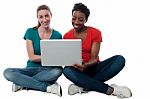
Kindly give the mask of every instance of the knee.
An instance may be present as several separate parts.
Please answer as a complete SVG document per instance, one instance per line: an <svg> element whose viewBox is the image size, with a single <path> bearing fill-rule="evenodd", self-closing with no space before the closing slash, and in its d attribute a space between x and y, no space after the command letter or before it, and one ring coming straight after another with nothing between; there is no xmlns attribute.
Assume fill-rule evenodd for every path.
<svg viewBox="0 0 150 99"><path fill-rule="evenodd" d="M81 78L81 73L73 67L69 66L66 66L63 70L63 72L64 76L72 82L76 84L78 84L79 81L80 83L82 76Z"/></svg>
<svg viewBox="0 0 150 99"><path fill-rule="evenodd" d="M11 81L14 77L15 78L13 74L13 70L10 68L8 68L4 70L3 74L6 79Z"/></svg>
<svg viewBox="0 0 150 99"><path fill-rule="evenodd" d="M77 76L77 74L78 74L76 70L72 67L68 66L67 66L63 69L63 73L65 77L71 80L79 78Z"/></svg>
<svg viewBox="0 0 150 99"><path fill-rule="evenodd" d="M119 66L122 66L122 69L125 65L126 60L125 60L124 56L120 55L116 55L117 62L121 65Z"/></svg>
<svg viewBox="0 0 150 99"><path fill-rule="evenodd" d="M53 74L60 76L61 76L62 72L63 72L63 68L61 67L57 67L53 70Z"/></svg>
<svg viewBox="0 0 150 99"><path fill-rule="evenodd" d="M67 76L71 74L71 68L69 66L66 66L65 68L64 66L63 73L66 77Z"/></svg>
<svg viewBox="0 0 150 99"><path fill-rule="evenodd" d="M118 61L123 64L125 64L125 60L124 56L121 55L117 55Z"/></svg>

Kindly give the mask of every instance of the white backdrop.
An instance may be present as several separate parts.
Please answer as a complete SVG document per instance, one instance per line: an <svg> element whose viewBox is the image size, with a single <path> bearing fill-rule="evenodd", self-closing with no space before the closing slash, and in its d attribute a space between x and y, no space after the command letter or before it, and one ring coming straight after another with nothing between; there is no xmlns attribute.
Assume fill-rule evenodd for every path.
<svg viewBox="0 0 150 99"><path fill-rule="evenodd" d="M36 10L39 5L44 4L48 5L51 9L53 14L52 19L51 27L59 31L63 34L71 28L72 28L71 21L71 11L73 7L74 3L81 2L85 4L90 8L91 14L87 23L85 24L87 25L95 27L101 30L103 38L103 42L101 48L100 55L101 61L113 55L119 54L123 55L126 59L126 63L125 67L117 76L110 80L105 83L109 84L113 83L121 85L126 85L132 89L133 95L132 99L143 99L149 97L149 91L150 87L149 85L150 81L148 79L150 62L149 64L149 52L150 48L148 43L150 42L149 36L150 30L148 27L150 26L150 16L149 11L150 7L149 0L23 0L4 0L0 2L0 80L0 94L1 99L4 98L12 98L16 99L25 98L23 99L32 98L38 98L36 99L45 98L59 98L58 96L51 94L46 94L42 92L34 91L22 91L15 93L11 92L11 87L12 83L8 82L3 76L3 72L5 68L12 67L16 67L21 68L26 66L26 62L28 58L26 51L25 42L23 39L24 34L27 28L35 26L37 23L36 14ZM116 97L112 97L99 93L95 92L91 92L87 94L70 96L67 93L67 87L71 82L62 75L58 80L58 83L62 86L63 92L62 99L66 99L73 98L71 99L84 98L90 99L94 97L93 96L97 99L116 99Z"/></svg>

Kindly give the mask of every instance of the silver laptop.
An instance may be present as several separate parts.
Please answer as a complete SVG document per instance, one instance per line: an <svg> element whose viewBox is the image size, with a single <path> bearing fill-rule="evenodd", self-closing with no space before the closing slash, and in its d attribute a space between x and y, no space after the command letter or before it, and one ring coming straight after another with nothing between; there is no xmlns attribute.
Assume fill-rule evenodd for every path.
<svg viewBox="0 0 150 99"><path fill-rule="evenodd" d="M42 40L40 41L41 53L41 60L42 66L69 66L77 63L78 64L82 64L82 56L81 47L82 49L81 40L79 39L53 39L51 40Z"/></svg>

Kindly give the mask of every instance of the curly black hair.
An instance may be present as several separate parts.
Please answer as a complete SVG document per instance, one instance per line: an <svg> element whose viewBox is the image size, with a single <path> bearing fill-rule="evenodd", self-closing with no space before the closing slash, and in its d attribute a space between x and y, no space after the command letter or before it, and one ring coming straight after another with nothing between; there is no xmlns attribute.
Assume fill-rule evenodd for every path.
<svg viewBox="0 0 150 99"><path fill-rule="evenodd" d="M72 16L74 11L79 11L85 14L86 21L87 21L90 14L90 11L87 7L87 6L82 3L78 3L74 4L74 6L72 10Z"/></svg>

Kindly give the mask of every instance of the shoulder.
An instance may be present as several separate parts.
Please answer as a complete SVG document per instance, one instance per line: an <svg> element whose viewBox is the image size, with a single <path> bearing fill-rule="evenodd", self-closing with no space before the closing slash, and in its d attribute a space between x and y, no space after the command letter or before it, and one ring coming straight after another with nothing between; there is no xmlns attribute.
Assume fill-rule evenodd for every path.
<svg viewBox="0 0 150 99"><path fill-rule="evenodd" d="M99 29L89 26L87 27L90 32L95 32L98 33L96 32L101 33L101 32Z"/></svg>
<svg viewBox="0 0 150 99"><path fill-rule="evenodd" d="M53 28L52 34L54 38L60 38L61 39L62 38L62 34L58 31L54 29Z"/></svg>
<svg viewBox="0 0 150 99"><path fill-rule="evenodd" d="M27 28L27 31L34 31L38 29L31 28Z"/></svg>
<svg viewBox="0 0 150 99"><path fill-rule="evenodd" d="M53 32L57 34L61 34L60 35L62 34L58 31L54 29L53 28Z"/></svg>
<svg viewBox="0 0 150 99"><path fill-rule="evenodd" d="M58 31L54 29L53 28L53 33L60 35L62 34Z"/></svg>
<svg viewBox="0 0 150 99"><path fill-rule="evenodd" d="M94 41L99 42L103 41L102 40L102 35L100 30L96 28L88 26L88 33Z"/></svg>
<svg viewBox="0 0 150 99"><path fill-rule="evenodd" d="M33 32L37 31L37 29L31 28L27 28L26 32L35 33Z"/></svg>
<svg viewBox="0 0 150 99"><path fill-rule="evenodd" d="M64 34L63 38L66 38L74 36L73 35L73 29L70 29L69 31Z"/></svg>
<svg viewBox="0 0 150 99"><path fill-rule="evenodd" d="M96 28L88 26L87 29L89 34L90 33L91 35L100 36L102 35L100 30Z"/></svg>
<svg viewBox="0 0 150 99"><path fill-rule="evenodd" d="M26 30L26 32L24 36L25 41L26 39L30 39L30 40L36 35L35 31L36 33L37 29L29 28Z"/></svg>

